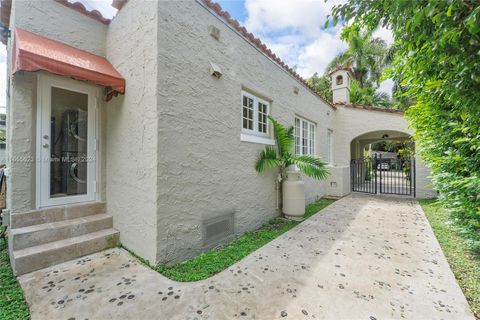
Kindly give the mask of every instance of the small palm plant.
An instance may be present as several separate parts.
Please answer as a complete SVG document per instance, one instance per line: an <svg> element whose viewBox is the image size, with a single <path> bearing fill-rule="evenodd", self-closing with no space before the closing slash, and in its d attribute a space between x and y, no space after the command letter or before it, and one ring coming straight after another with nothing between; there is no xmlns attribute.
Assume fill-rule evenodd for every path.
<svg viewBox="0 0 480 320"><path fill-rule="evenodd" d="M293 126L287 128L278 123L272 116L267 116L273 125L276 141L277 148L270 146L266 146L257 159L255 166L256 171L260 173L268 169L275 168L279 168L282 181L285 178L286 170L289 166L295 165L299 170L308 176L320 180L325 179L329 174L324 161L312 155L297 155L293 152L294 142L294 130Z"/></svg>

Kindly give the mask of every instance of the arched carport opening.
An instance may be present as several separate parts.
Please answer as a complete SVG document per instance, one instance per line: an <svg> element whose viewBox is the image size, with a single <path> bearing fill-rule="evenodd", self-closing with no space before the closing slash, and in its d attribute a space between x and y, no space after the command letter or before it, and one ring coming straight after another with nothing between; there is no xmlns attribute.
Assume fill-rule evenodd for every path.
<svg viewBox="0 0 480 320"><path fill-rule="evenodd" d="M351 176L351 191L356 192L378 194L376 193L403 195L415 196L415 160L414 143L409 133L391 130L378 130L364 133L351 140L350 146L351 166L350 164Z"/></svg>
<svg viewBox="0 0 480 320"><path fill-rule="evenodd" d="M387 141L391 141L403 143L407 141L411 141L411 135L405 132L396 131L390 130L381 130L379 131L374 131L368 132L358 136L351 141L350 146L350 151L351 159L356 159L365 156L367 151L372 150L371 146L378 142Z"/></svg>

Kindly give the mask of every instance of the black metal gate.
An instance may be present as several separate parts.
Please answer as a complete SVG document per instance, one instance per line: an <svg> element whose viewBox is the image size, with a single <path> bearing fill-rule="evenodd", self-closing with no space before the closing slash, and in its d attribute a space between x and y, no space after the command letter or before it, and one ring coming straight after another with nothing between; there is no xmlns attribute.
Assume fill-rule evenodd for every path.
<svg viewBox="0 0 480 320"><path fill-rule="evenodd" d="M351 179L352 191L365 193L376 194L377 192L377 176L375 168L375 163L374 159L370 158L361 158L357 159L351 159Z"/></svg>
<svg viewBox="0 0 480 320"><path fill-rule="evenodd" d="M357 192L373 194L383 194L406 195L415 197L415 159L391 158L385 158L375 156L375 157L360 158L351 160L351 188L353 192Z"/></svg>

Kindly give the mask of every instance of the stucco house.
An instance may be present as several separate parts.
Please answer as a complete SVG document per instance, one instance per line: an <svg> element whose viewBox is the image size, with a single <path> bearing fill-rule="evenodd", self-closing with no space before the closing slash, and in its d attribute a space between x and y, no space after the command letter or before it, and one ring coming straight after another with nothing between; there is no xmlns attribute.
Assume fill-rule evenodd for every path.
<svg viewBox="0 0 480 320"><path fill-rule="evenodd" d="M65 1L1 0L2 39L8 51L7 134L7 208L2 214L9 225L12 266L18 275L116 245L118 238L124 246L153 264L181 261L240 234L258 227L280 213L277 203L276 171L259 174L254 170L254 162L265 145L274 144L273 131L265 116L272 115L282 124L296 126L296 153L315 154L329 163L330 176L322 182L305 177L307 202L311 202L326 195L340 197L351 193L350 160L362 155L363 148L387 133L391 139L409 137L411 133L402 112L349 104L349 70L338 70L333 73L334 103L329 103L259 40L249 33L216 4L208 0L162 1L114 0L113 5L120 10L111 21L77 3ZM416 197L429 197L434 193L428 186L428 169L417 158Z"/></svg>

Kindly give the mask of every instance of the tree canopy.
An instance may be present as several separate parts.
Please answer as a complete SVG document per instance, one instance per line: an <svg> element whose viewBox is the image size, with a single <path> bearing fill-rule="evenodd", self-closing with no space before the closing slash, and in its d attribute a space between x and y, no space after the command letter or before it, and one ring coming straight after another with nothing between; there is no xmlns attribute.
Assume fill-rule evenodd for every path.
<svg viewBox="0 0 480 320"><path fill-rule="evenodd" d="M411 97L415 104L407 110L407 115L415 132L416 143L424 160L431 166L434 186L439 192L443 201L462 222L463 227L476 237L475 243L479 248L480 213L480 2L472 0L433 0L429 1L385 0L372 1L368 0L349 0L346 4L333 6L332 14L333 22L346 21L349 25L347 29L364 29L371 32L382 26L391 29L394 37L395 50L389 72L390 76L401 81L405 96Z"/></svg>
<svg viewBox="0 0 480 320"><path fill-rule="evenodd" d="M382 78L383 71L387 64L390 51L385 41L379 38L372 37L372 32L363 31L357 28L355 29L346 29L342 36L347 41L349 45L348 49L337 56L330 62L325 71L324 75L320 76L316 72L312 77L307 80L319 92L330 101L332 100L331 81L329 73L338 67L342 67L351 69L353 74L350 97L351 103L356 104L370 105L389 108L393 106L392 102L388 94L381 92L377 90Z"/></svg>
<svg viewBox="0 0 480 320"><path fill-rule="evenodd" d="M358 28L350 28L343 31L342 38L347 40L349 46L347 50L336 57L332 60L327 68L328 72L340 66L352 68L355 79L361 88L368 86L378 86L380 82L382 73L386 63L388 47L385 41L379 38L374 38L371 31L365 31Z"/></svg>

